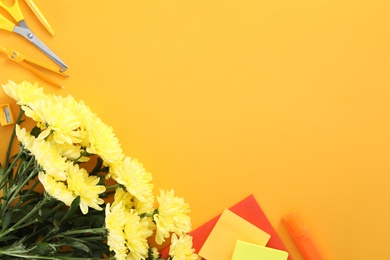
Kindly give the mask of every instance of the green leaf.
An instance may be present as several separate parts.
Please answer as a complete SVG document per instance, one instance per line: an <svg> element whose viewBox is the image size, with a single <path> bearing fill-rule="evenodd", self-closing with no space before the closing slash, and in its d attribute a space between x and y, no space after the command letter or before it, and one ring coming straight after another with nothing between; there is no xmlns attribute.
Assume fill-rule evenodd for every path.
<svg viewBox="0 0 390 260"><path fill-rule="evenodd" d="M91 224L91 227L100 227L104 226L105 222L105 215L101 214L100 215L96 215Z"/></svg>
<svg viewBox="0 0 390 260"><path fill-rule="evenodd" d="M67 245L75 249L81 250L90 254L91 252L90 248L85 244L83 242L81 239L73 238L65 238L63 242L64 245Z"/></svg>
<svg viewBox="0 0 390 260"><path fill-rule="evenodd" d="M0 238L0 242L13 240L18 239L20 239L20 237L15 235L8 235Z"/></svg>
<svg viewBox="0 0 390 260"><path fill-rule="evenodd" d="M21 203L25 203L30 200L39 198L41 195L41 193L35 191L29 190L23 190L25 191L21 191L20 199Z"/></svg>
<svg viewBox="0 0 390 260"><path fill-rule="evenodd" d="M30 134L36 138L38 137L41 131L39 127L35 126L31 131Z"/></svg>
<svg viewBox="0 0 390 260"><path fill-rule="evenodd" d="M80 196L79 196L75 199L74 199L69 209L68 208L68 212L65 215L61 220L60 222L61 224L66 222L68 219L72 217L78 208L80 203Z"/></svg>
<svg viewBox="0 0 390 260"><path fill-rule="evenodd" d="M103 234L105 233L105 229L103 228L85 228L83 229L76 229L68 230L62 233L66 236L71 235L90 234Z"/></svg>
<svg viewBox="0 0 390 260"><path fill-rule="evenodd" d="M101 168L103 164L103 160L99 157L98 156L96 164L94 168L90 173L90 175L94 175L100 172Z"/></svg>
<svg viewBox="0 0 390 260"><path fill-rule="evenodd" d="M38 243L33 251L35 253L37 253L41 255L49 255L57 252L57 248L53 245L49 243L41 242L39 243Z"/></svg>
<svg viewBox="0 0 390 260"><path fill-rule="evenodd" d="M2 231L3 231L10 225L11 221L11 216L12 214L9 210L5 215L5 216L2 222Z"/></svg>

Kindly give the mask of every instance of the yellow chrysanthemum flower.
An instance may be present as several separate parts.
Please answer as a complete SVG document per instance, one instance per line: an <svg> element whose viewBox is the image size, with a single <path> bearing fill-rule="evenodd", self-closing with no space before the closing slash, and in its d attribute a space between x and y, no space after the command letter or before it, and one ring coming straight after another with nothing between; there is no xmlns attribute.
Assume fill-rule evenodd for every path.
<svg viewBox="0 0 390 260"><path fill-rule="evenodd" d="M150 247L149 253L149 257L150 257L154 260L156 260L160 258L160 254L157 248L153 247L151 249Z"/></svg>
<svg viewBox="0 0 390 260"><path fill-rule="evenodd" d="M36 160L40 166L44 169L45 173L51 176L58 181L64 181L68 178L66 173L68 168L68 164L65 158L60 155L59 150L48 141L35 139L35 140L32 146L29 150L34 155Z"/></svg>
<svg viewBox="0 0 390 260"><path fill-rule="evenodd" d="M99 205L104 203L103 199L99 198L99 194L103 193L107 189L102 185L98 185L100 179L96 176L89 176L87 171L85 169L81 168L76 164L76 165L69 164L68 173L68 177L67 181L68 189L74 193L76 197L80 195L80 208L83 214L88 214L88 206L97 210L103 210Z"/></svg>
<svg viewBox="0 0 390 260"><path fill-rule="evenodd" d="M169 254L172 258L172 260L199 260L201 259L195 252L194 254L195 250L192 248L193 244L192 241L192 237L188 235L180 236L179 238L174 234L173 234L171 239L171 243L170 247Z"/></svg>
<svg viewBox="0 0 390 260"><path fill-rule="evenodd" d="M19 125L16 125L15 127L16 131L16 135L19 141L25 149L30 150L35 140L35 137L33 136L24 128L21 129Z"/></svg>
<svg viewBox="0 0 390 260"><path fill-rule="evenodd" d="M127 193L122 189L118 187L117 191L119 195L116 194L112 206L108 204L106 208L106 227L108 231L108 243L110 250L115 252L115 259L136 260L147 258L149 245L147 239L149 237L153 234L153 231L149 229L149 222L150 218L141 218L136 210L128 208L129 204L125 205L128 203L129 193Z"/></svg>
<svg viewBox="0 0 390 260"><path fill-rule="evenodd" d="M83 101L81 101L77 103L77 108L78 114L80 121L80 127L78 130L80 135L81 141L79 144L83 147L90 147L90 132L91 132L89 128L90 128L92 124L91 122L97 118L97 115L92 112L90 108L86 105L85 105Z"/></svg>
<svg viewBox="0 0 390 260"><path fill-rule="evenodd" d="M25 111L25 115L36 121L38 126L43 130L38 137L38 139L44 139L51 135L54 141L60 144L66 143L71 144L76 143L81 141L80 134L77 130L80 126L80 122L76 111L68 107L64 103L60 102L63 99L58 99L48 95L46 98L42 98L29 103L21 108Z"/></svg>
<svg viewBox="0 0 390 260"><path fill-rule="evenodd" d="M125 224L127 220L128 211L123 207L122 202L117 203L117 204L110 206L110 204L107 204L105 214L106 212L105 223L106 229L108 230L107 243L111 251L115 252L116 259L126 259L128 253L128 249L126 245L125 235L124 234L124 230Z"/></svg>
<svg viewBox="0 0 390 260"><path fill-rule="evenodd" d="M183 198L175 197L173 190L169 191L160 190L160 194L157 198L159 204L158 213L153 216L154 220L156 223L157 232L156 233L156 243L161 244L169 237L171 232L173 232L180 236L183 235L191 230L191 225L190 218L188 214L190 213L189 205L185 203Z"/></svg>
<svg viewBox="0 0 390 260"><path fill-rule="evenodd" d="M154 195L152 194L148 194L147 199L147 201L141 201L136 198L134 198L135 209L141 214L145 213L148 214L152 214L154 210L154 200L155 202Z"/></svg>
<svg viewBox="0 0 390 260"><path fill-rule="evenodd" d="M42 171L38 173L38 177L40 181L43 185L44 187L46 192L51 196L65 203L65 205L70 206L73 201L76 197L75 197L73 192L68 189L64 182L58 181L56 180L51 176Z"/></svg>
<svg viewBox="0 0 390 260"><path fill-rule="evenodd" d="M39 99L45 95L42 88L38 88L38 83L32 84L29 82L25 81L19 84L17 84L13 81L9 81L8 84L2 84L2 86L6 94L12 98L16 101L18 105L24 105L28 103L33 102L37 99Z"/></svg>
<svg viewBox="0 0 390 260"><path fill-rule="evenodd" d="M130 209L134 207L133 196L129 193L127 192L123 189L119 187L119 188L116 189L114 197L114 201L112 205L113 206L117 205L117 204L121 203L122 207L127 210L130 211Z"/></svg>
<svg viewBox="0 0 390 260"><path fill-rule="evenodd" d="M72 145L67 143L61 144L57 144L59 143L52 142L52 146L53 144L58 150L61 156L66 158L68 160L75 162L75 161L80 162L85 162L89 161L90 158L82 155L84 153L84 149L79 145ZM51 140L50 137L49 140Z"/></svg>
<svg viewBox="0 0 390 260"><path fill-rule="evenodd" d="M123 185L129 193L142 202L148 202L153 195L152 191L154 186L151 183L152 179L152 175L148 172L146 172L142 164L137 161L139 160L127 157L125 159L119 162L112 164L110 168L110 171L114 180Z"/></svg>
<svg viewBox="0 0 390 260"><path fill-rule="evenodd" d="M141 202L135 198L135 197L125 190L120 187L116 189L114 197L114 202L112 203L112 207L120 203L124 209L125 210L130 211L130 209L135 209L138 213L139 215L144 214L148 214L152 215L152 214L154 210L153 205L154 201L154 197L152 196L150 201L148 202ZM149 229L151 230L155 230L155 224L152 219L148 217L147 219L149 224Z"/></svg>
<svg viewBox="0 0 390 260"><path fill-rule="evenodd" d="M101 119L95 116L87 122L88 139L87 152L91 154L96 154L100 156L103 160L105 165L109 166L114 163L121 161L124 157L118 138L116 138L111 127L103 123Z"/></svg>
<svg viewBox="0 0 390 260"><path fill-rule="evenodd" d="M131 260L136 260L143 259L147 258L149 245L148 246L147 238L152 235L153 231L148 229L149 223L146 218L140 218L138 214L135 210L131 209L127 216L127 220L126 222L124 232L125 230L126 245L129 250L128 255L126 259Z"/></svg>
<svg viewBox="0 0 390 260"><path fill-rule="evenodd" d="M78 122L77 123L78 127L73 129L71 133L72 142L78 144L82 142L85 137L86 133L85 128L85 121L90 119L91 117L85 112L86 110L90 113L92 113L88 107L84 105L83 101L77 102L75 100L73 96L69 95L65 97L60 96L52 95L54 102L61 104L62 107L66 107L69 111L69 113L70 113L76 117L77 117L77 120L73 119Z"/></svg>

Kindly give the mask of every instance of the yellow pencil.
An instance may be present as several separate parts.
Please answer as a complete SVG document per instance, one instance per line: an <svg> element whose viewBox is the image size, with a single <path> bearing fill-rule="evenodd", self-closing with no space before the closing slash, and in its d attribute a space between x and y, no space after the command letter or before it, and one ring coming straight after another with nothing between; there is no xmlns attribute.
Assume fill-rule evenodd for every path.
<svg viewBox="0 0 390 260"><path fill-rule="evenodd" d="M40 21L49 32L53 35L54 35L54 32L50 25L41 12L35 4L33 0L25 0L26 2Z"/></svg>

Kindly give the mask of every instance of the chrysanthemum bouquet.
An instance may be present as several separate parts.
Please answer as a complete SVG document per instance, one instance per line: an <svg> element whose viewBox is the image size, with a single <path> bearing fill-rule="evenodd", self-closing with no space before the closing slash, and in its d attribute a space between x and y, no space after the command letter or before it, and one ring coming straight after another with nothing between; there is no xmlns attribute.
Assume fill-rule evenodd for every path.
<svg viewBox="0 0 390 260"><path fill-rule="evenodd" d="M162 259L156 246L160 245L166 240L171 239L169 255L167 259L180 260L200 259L192 248L192 238L187 234L191 228L188 204L181 198L174 195L174 191L161 190L155 201L151 174L145 170L142 164L133 158L125 156L111 127L107 125L82 102L76 102L72 96L64 97L46 94L37 85L26 82L19 84L10 81L2 86L7 95L13 98L21 108L5 157L5 163L0 166L0 259L135 259ZM34 125L30 130L21 126L26 116ZM16 141L20 147L19 152L12 156L11 149Z"/></svg>

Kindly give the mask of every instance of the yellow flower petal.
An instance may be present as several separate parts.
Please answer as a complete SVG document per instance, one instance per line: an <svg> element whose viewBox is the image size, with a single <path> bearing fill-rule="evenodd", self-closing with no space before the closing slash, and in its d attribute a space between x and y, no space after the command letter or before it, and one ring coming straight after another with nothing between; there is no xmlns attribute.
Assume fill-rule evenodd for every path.
<svg viewBox="0 0 390 260"><path fill-rule="evenodd" d="M143 202L149 202L153 194L152 192L154 187L152 183L151 185L152 177L151 173L146 172L142 164L137 161L139 160L127 157L123 160L118 162L111 165L110 170L112 174L113 179L124 186L125 186L126 190L140 201Z"/></svg>
<svg viewBox="0 0 390 260"><path fill-rule="evenodd" d="M88 121L86 128L88 132L88 144L86 145L88 153L95 154L99 155L103 160L106 165L110 165L114 163L118 162L122 160L124 156L123 152L120 146L119 140L114 135L112 127L109 126L103 123L101 119L95 116Z"/></svg>
<svg viewBox="0 0 390 260"><path fill-rule="evenodd" d="M156 223L157 232L156 233L156 243L161 244L166 240L164 239L169 237L171 232L173 232L179 235L183 235L191 230L191 223L190 218L188 214L190 213L189 205L185 203L183 198L176 197L173 190L169 191L160 190L160 196L156 197L159 203L158 214L154 214L154 219Z"/></svg>
<svg viewBox="0 0 390 260"><path fill-rule="evenodd" d="M38 177L40 181L43 185L45 189L46 192L51 196L65 203L65 205L70 206L73 201L76 197L75 197L73 192L69 190L65 184L63 182L55 180L53 177L41 171L40 173L39 171Z"/></svg>
<svg viewBox="0 0 390 260"><path fill-rule="evenodd" d="M13 81L9 81L8 84L3 84L2 86L6 94L15 100L16 100L18 105L24 105L28 103L33 102L37 99L42 98L40 97L44 96L42 88L38 88L38 83L32 84L29 82L25 81L19 84L17 84Z"/></svg>
<svg viewBox="0 0 390 260"><path fill-rule="evenodd" d="M32 146L29 150L34 155L36 160L42 167L45 171L45 173L51 175L55 179L59 181L65 181L67 178L66 172L68 167L68 163L67 163L65 158L61 156L58 149L49 142L44 140L40 140L36 139Z"/></svg>
<svg viewBox="0 0 390 260"><path fill-rule="evenodd" d="M172 236L170 249L169 254L172 258L172 260L197 260L201 259L198 255L194 253L195 251L192 247L192 237L188 235L185 235L178 238L175 233Z"/></svg>
<svg viewBox="0 0 390 260"><path fill-rule="evenodd" d="M98 185L99 181L100 181L99 177L95 176L89 176L86 170L82 168L79 168L78 164L74 165L70 164L68 170L68 177L67 182L69 190L73 191L76 197L80 195L80 208L83 214L88 214L88 206L97 210L103 210L99 205L104 203L103 199L99 198L99 194L103 193L106 188L102 185Z"/></svg>

